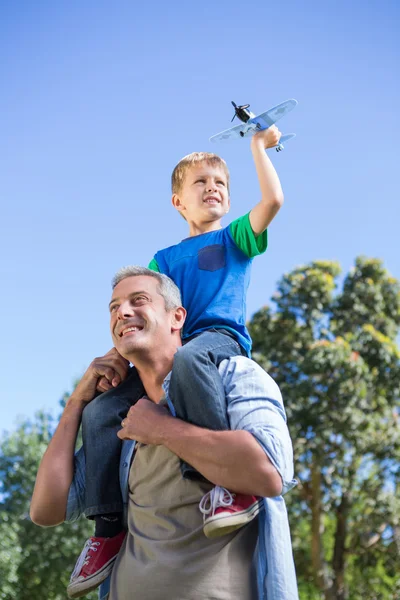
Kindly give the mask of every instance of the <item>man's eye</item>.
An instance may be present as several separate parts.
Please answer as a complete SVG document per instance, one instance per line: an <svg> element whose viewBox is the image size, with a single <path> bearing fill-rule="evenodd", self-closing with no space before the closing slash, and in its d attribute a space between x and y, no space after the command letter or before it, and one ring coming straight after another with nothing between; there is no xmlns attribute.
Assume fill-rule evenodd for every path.
<svg viewBox="0 0 400 600"><path fill-rule="evenodd" d="M220 180L218 181L217 182L217 183L222 185L225 186L226 185L224 181Z"/></svg>
<svg viewBox="0 0 400 600"><path fill-rule="evenodd" d="M140 302L145 301L148 299L144 296L139 296L135 298L135 302L142 301Z"/></svg>
<svg viewBox="0 0 400 600"><path fill-rule="evenodd" d="M118 307L119 306L115 304L111 306L110 309L110 313L112 313L116 311Z"/></svg>
<svg viewBox="0 0 400 600"><path fill-rule="evenodd" d="M199 179L194 183L200 183L198 182L203 183L204 183L205 180L203 179Z"/></svg>

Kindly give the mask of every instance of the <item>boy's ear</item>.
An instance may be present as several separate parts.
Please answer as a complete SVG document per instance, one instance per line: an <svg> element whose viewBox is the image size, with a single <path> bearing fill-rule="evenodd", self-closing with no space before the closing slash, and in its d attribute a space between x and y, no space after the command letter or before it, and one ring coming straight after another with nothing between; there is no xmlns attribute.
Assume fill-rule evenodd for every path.
<svg viewBox="0 0 400 600"><path fill-rule="evenodd" d="M184 211L185 209L180 199L178 194L173 194L172 199L172 205L180 212Z"/></svg>

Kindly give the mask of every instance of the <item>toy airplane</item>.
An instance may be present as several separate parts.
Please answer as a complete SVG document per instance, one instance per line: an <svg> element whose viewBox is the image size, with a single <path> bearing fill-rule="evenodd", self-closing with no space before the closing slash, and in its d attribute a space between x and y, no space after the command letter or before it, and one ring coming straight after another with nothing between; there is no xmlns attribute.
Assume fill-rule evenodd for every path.
<svg viewBox="0 0 400 600"><path fill-rule="evenodd" d="M260 131L268 128L274 124L294 108L299 103L294 99L290 99L282 103L257 116L248 110L249 104L238 106L232 101L235 111L232 122L236 116L242 121L242 124L236 126L221 132L209 138L211 142L225 141L231 139L251 136ZM280 151L284 148L283 144L296 136L292 133L290 134L282 135L276 147L276 151Z"/></svg>

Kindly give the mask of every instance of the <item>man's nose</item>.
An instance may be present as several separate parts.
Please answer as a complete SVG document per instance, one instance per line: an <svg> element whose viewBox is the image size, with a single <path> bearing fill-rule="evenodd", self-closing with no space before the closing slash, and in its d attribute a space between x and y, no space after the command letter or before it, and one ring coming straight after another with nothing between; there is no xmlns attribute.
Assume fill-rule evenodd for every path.
<svg viewBox="0 0 400 600"><path fill-rule="evenodd" d="M134 310L130 302L126 301L127 302L122 302L119 306L117 312L117 316L119 320L122 320L134 315Z"/></svg>

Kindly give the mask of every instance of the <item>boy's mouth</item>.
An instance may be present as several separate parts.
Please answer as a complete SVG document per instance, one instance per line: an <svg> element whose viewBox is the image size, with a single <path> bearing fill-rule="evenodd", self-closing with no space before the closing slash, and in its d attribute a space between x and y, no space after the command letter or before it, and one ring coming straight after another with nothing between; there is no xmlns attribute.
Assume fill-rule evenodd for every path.
<svg viewBox="0 0 400 600"><path fill-rule="evenodd" d="M217 198L213 196L208 196L210 197L206 197L203 201L205 203L212 205L221 203L220 199Z"/></svg>

